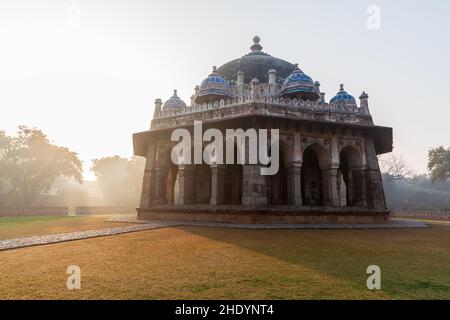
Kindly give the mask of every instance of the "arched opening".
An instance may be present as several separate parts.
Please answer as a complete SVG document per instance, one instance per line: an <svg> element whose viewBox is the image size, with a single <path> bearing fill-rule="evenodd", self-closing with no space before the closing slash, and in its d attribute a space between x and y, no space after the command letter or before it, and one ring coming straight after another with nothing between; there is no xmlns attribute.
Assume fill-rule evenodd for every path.
<svg viewBox="0 0 450 320"><path fill-rule="evenodd" d="M303 202L304 205L322 205L323 201L323 190L321 172L318 159L316 155L312 149L308 148L305 151L303 155L303 161L301 173L301 190Z"/></svg>
<svg viewBox="0 0 450 320"><path fill-rule="evenodd" d="M340 206L353 206L357 205L360 197L361 190L360 181L355 175L356 172L353 170L359 169L361 165L361 160L360 155L356 149L352 146L348 145L341 150L340 155L340 163L338 173L337 185L340 202Z"/></svg>
<svg viewBox="0 0 450 320"><path fill-rule="evenodd" d="M301 191L303 203L305 205L319 206L324 205L324 196L322 170L328 167L329 161L329 156L327 150L317 143L314 143L307 147L303 152L303 160L301 172Z"/></svg>
<svg viewBox="0 0 450 320"><path fill-rule="evenodd" d="M193 183L192 187L194 188L193 199L194 204L210 204L211 186L211 169L209 165L205 164L197 164L193 166Z"/></svg>

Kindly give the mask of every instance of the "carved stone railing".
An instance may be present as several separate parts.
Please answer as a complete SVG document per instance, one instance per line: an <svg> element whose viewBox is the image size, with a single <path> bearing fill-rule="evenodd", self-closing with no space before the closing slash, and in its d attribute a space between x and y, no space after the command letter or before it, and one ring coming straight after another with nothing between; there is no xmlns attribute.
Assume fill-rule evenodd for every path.
<svg viewBox="0 0 450 320"><path fill-rule="evenodd" d="M314 102L296 99L273 97L275 96L265 96L259 99L253 99L249 96L239 96L241 97L212 102L208 103L198 104L177 110L166 110L160 112L157 118L163 118L192 113L215 109L242 105L254 102L258 102L281 106L293 106L307 108L313 110L331 112L335 111L349 113L369 114L366 108L346 108L345 106L319 102Z"/></svg>
<svg viewBox="0 0 450 320"><path fill-rule="evenodd" d="M281 90L281 84L277 84L271 85L267 83L254 85L244 84L238 85L238 84L230 86L229 93L234 97L213 102L200 104L194 104L178 110L164 110L155 116L158 118L164 118L187 114L220 108L237 106L254 102L258 102L281 106L293 106L307 108L314 110L320 110L328 112L339 112L363 114L369 114L368 108L362 107L352 107L350 108L345 105L324 103L321 98L315 101L279 97L278 95Z"/></svg>
<svg viewBox="0 0 450 320"><path fill-rule="evenodd" d="M184 108L177 112L164 113L159 117L152 120L151 130L155 130L179 127L192 125L193 121L201 121L206 122L219 119L234 119L239 116L246 116L250 115L263 116L270 116L289 119L328 122L367 126L373 126L372 117L367 113L358 110L352 111L333 109L333 106L325 103L316 103L312 102L286 99L282 100L275 98L263 101L255 101L243 97L237 99L230 99L207 104L193 106Z"/></svg>

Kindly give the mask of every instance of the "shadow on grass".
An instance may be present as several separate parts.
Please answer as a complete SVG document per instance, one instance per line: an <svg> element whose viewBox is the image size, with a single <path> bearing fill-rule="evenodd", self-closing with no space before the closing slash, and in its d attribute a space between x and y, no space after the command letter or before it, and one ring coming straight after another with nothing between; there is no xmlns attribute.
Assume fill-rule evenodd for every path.
<svg viewBox="0 0 450 320"><path fill-rule="evenodd" d="M450 299L450 227L442 226L433 226L432 228L422 229L325 230L309 230L305 229L287 230L257 230L199 227L181 227L177 229L216 241L222 242L284 261L288 263L305 267L349 282L353 288L366 290L366 270L369 265L379 265L382 273L382 290L393 298L420 299L424 298L437 299Z"/></svg>

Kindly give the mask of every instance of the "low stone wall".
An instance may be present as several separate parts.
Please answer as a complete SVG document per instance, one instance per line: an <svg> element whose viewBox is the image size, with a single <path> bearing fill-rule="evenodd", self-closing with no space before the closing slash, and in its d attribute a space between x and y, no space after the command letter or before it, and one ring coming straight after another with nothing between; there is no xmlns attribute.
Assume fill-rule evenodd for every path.
<svg viewBox="0 0 450 320"><path fill-rule="evenodd" d="M9 216L67 216L69 212L68 207L0 207L0 217Z"/></svg>
<svg viewBox="0 0 450 320"><path fill-rule="evenodd" d="M403 209L399 210L393 210L391 213L391 217L396 218L394 217L401 218L413 218L420 219L443 220L450 220L450 211L431 211L412 209Z"/></svg>
<svg viewBox="0 0 450 320"><path fill-rule="evenodd" d="M103 206L78 206L75 210L75 215L93 215L114 214L135 214L136 212L136 208L130 207L123 207Z"/></svg>

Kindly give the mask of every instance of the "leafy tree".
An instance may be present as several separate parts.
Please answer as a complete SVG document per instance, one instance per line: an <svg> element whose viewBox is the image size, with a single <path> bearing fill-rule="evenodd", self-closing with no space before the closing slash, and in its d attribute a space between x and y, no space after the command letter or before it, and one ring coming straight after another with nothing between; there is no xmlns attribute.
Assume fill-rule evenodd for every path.
<svg viewBox="0 0 450 320"><path fill-rule="evenodd" d="M432 182L437 181L445 181L450 178L450 147L446 149L442 146L430 149L428 153L428 169L431 173Z"/></svg>
<svg viewBox="0 0 450 320"><path fill-rule="evenodd" d="M7 136L4 131L0 131L0 151L3 151L8 145L9 147L10 141L10 137ZM1 152L0 154L0 158L1 158L3 154Z"/></svg>
<svg viewBox="0 0 450 320"><path fill-rule="evenodd" d="M10 145L11 141L10 137L7 136L4 131L0 131L0 187L2 187L2 185L5 181L5 171L6 167L5 166L6 163L5 156Z"/></svg>
<svg viewBox="0 0 450 320"><path fill-rule="evenodd" d="M55 179L60 176L74 178L80 182L82 181L82 164L75 152L72 152L67 148L54 145L41 130L24 126L19 126L19 130L16 137L6 137L4 133L0 134L0 159L3 179L7 180L10 187L12 195L17 197L24 204L30 204L39 197L42 193L50 190Z"/></svg>
<svg viewBox="0 0 450 320"><path fill-rule="evenodd" d="M92 160L92 170L96 177L102 191L104 199L108 205L127 206L136 206L139 200L145 163L144 159L135 157L129 159L115 156Z"/></svg>

